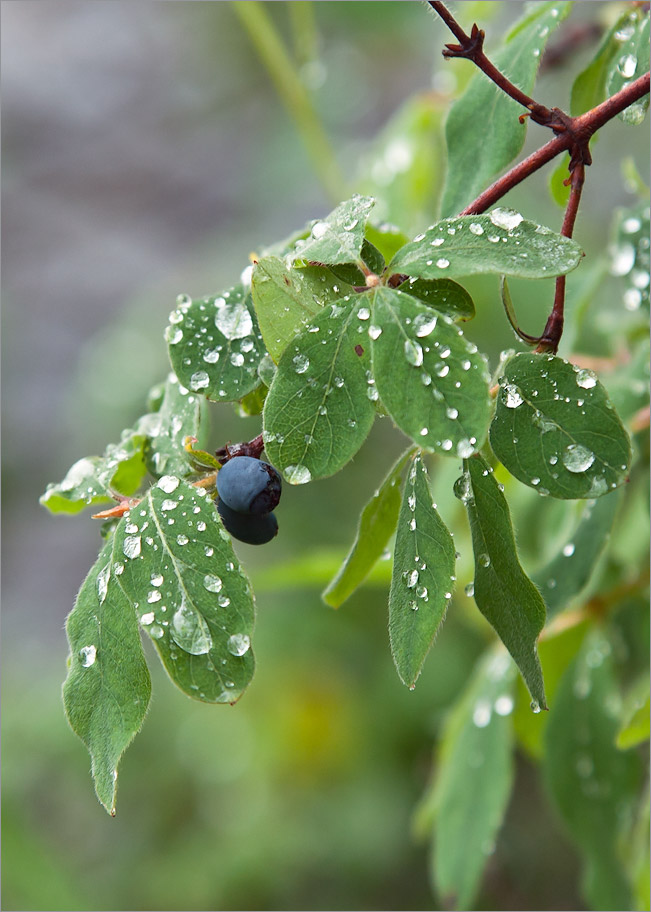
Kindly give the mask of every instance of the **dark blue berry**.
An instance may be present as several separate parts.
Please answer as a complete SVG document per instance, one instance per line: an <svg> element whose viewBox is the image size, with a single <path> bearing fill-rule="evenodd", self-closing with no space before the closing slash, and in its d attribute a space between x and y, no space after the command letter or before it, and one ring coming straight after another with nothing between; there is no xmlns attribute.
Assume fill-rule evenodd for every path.
<svg viewBox="0 0 651 912"><path fill-rule="evenodd" d="M221 501L232 510L244 514L268 514L279 504L281 492L281 476L270 464L249 456L238 456L231 459L222 466L217 475L217 490Z"/></svg>
<svg viewBox="0 0 651 912"><path fill-rule="evenodd" d="M259 545L269 542L278 533L278 524L275 516L272 512L260 515L243 514L231 509L222 501L217 499L217 508L225 529L235 538L243 542L254 545Z"/></svg>

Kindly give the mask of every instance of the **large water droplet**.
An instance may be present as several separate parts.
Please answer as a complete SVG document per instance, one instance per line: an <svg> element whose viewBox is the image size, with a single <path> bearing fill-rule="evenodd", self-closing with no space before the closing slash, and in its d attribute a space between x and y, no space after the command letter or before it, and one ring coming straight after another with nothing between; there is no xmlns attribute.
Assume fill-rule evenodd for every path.
<svg viewBox="0 0 651 912"><path fill-rule="evenodd" d="M502 403L508 408L518 408L524 401L524 400L519 389L516 385L508 383L504 385L502 393Z"/></svg>
<svg viewBox="0 0 651 912"><path fill-rule="evenodd" d="M502 208L496 208L489 213L490 220L496 227L500 227L509 230L513 230L523 221L523 217L520 213L510 209Z"/></svg>
<svg viewBox="0 0 651 912"><path fill-rule="evenodd" d="M576 375L576 382L578 386L584 389L589 389L595 387L597 383L597 377L594 372L588 369L580 369Z"/></svg>
<svg viewBox="0 0 651 912"><path fill-rule="evenodd" d="M565 448L561 457L563 463L568 471L579 474L585 472L595 462L595 454L585 447L579 444L571 444Z"/></svg>
<svg viewBox="0 0 651 912"><path fill-rule="evenodd" d="M412 365L417 367L422 365L423 361L423 351L420 344L411 339L406 339L404 343L404 352L407 362Z"/></svg>
<svg viewBox="0 0 651 912"><path fill-rule="evenodd" d="M173 615L170 631L173 639L184 651L194 655L201 655L209 652L212 646L212 639L208 626L201 616L184 602Z"/></svg>
<svg viewBox="0 0 651 912"><path fill-rule="evenodd" d="M157 486L166 493L170 494L179 486L179 478L173 475L164 475L158 480Z"/></svg>
<svg viewBox="0 0 651 912"><path fill-rule="evenodd" d="M79 650L80 662L83 667L89 667L93 665L96 659L97 650L95 645L84 646Z"/></svg>
<svg viewBox="0 0 651 912"><path fill-rule="evenodd" d="M227 339L232 340L249 336L253 330L252 318L243 300L228 305L222 297L214 301L217 308L215 319L215 324L217 328Z"/></svg>
<svg viewBox="0 0 651 912"><path fill-rule="evenodd" d="M311 472L306 466L299 464L288 466L285 468L284 473L286 480L291 484L296 485L308 483L312 480Z"/></svg>
<svg viewBox="0 0 651 912"><path fill-rule="evenodd" d="M125 536L123 544L123 553L127 558L132 559L139 556L141 552L141 536Z"/></svg>
<svg viewBox="0 0 651 912"><path fill-rule="evenodd" d="M413 326L415 333L418 338L423 338L429 336L435 328L437 323L437 316L424 313L420 313L413 319Z"/></svg>
<svg viewBox="0 0 651 912"><path fill-rule="evenodd" d="M227 643L227 648L230 653L235 656L243 656L249 650L251 645L249 636L245 634L234 634L229 637Z"/></svg>
<svg viewBox="0 0 651 912"><path fill-rule="evenodd" d="M310 363L309 359L303 354L297 354L292 360L296 374L300 374L304 373L308 370Z"/></svg>
<svg viewBox="0 0 651 912"><path fill-rule="evenodd" d="M109 564L103 568L98 575L97 580L97 592L100 606L103 603L107 594L111 565Z"/></svg>
<svg viewBox="0 0 651 912"><path fill-rule="evenodd" d="M169 325L165 332L165 337L168 344L173 345L178 344L183 338L183 330L176 326Z"/></svg>
<svg viewBox="0 0 651 912"><path fill-rule="evenodd" d="M203 583L204 587L207 591L216 593L221 591L222 587L222 581L220 577L208 574L204 576Z"/></svg>
<svg viewBox="0 0 651 912"><path fill-rule="evenodd" d="M210 381L209 374L205 371L197 371L190 376L190 388L196 392L209 386Z"/></svg>

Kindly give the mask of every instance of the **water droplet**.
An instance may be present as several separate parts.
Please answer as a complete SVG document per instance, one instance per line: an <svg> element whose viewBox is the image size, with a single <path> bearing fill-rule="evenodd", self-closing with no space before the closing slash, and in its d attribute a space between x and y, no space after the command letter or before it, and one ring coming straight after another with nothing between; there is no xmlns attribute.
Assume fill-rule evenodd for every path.
<svg viewBox="0 0 651 912"><path fill-rule="evenodd" d="M368 329L368 335L372 340L376 340L382 333L382 328L378 326L371 324Z"/></svg>
<svg viewBox="0 0 651 912"><path fill-rule="evenodd" d="M189 540L188 536L182 533L181 533L177 535L176 540L179 545L183 546L187 544L188 544Z"/></svg>
<svg viewBox="0 0 651 912"><path fill-rule="evenodd" d="M484 698L480 698L477 702L474 707L472 719L474 725L480 728L486 727L490 723L492 712L492 707L489 701Z"/></svg>
<svg viewBox="0 0 651 912"><path fill-rule="evenodd" d="M160 590L155 589L148 592L147 598L147 602L150 604L155 603L161 600L162 596Z"/></svg>
<svg viewBox="0 0 651 912"><path fill-rule="evenodd" d="M204 576L203 584L205 589L211 592L218 593L222 588L222 581L220 577L209 574Z"/></svg>
<svg viewBox="0 0 651 912"><path fill-rule="evenodd" d="M485 568L489 567L491 562L489 555L487 553L483 553L478 556L478 561L481 566Z"/></svg>
<svg viewBox="0 0 651 912"><path fill-rule="evenodd" d="M513 230L523 221L523 217L520 213L510 209L501 208L497 208L489 212L489 217L492 223L497 227L503 228L507 230Z"/></svg>
<svg viewBox="0 0 651 912"><path fill-rule="evenodd" d="M464 459L468 458L474 454L475 450L473 441L476 442L474 437L470 439L463 439L458 441L456 450L459 457Z"/></svg>
<svg viewBox="0 0 651 912"><path fill-rule="evenodd" d="M141 536L126 536L123 543L123 553L127 558L132 559L139 556L141 552Z"/></svg>
<svg viewBox="0 0 651 912"><path fill-rule="evenodd" d="M308 369L310 365L310 361L306 356L301 354L297 354L292 360L296 374L300 374L305 373Z"/></svg>
<svg viewBox="0 0 651 912"><path fill-rule="evenodd" d="M465 595L469 597L473 597L474 595L474 580L466 585L464 589Z"/></svg>
<svg viewBox="0 0 651 912"><path fill-rule="evenodd" d="M595 387L597 383L597 377L593 371L586 369L580 369L576 375L576 381L578 386L584 389L589 389Z"/></svg>
<svg viewBox="0 0 651 912"><path fill-rule="evenodd" d="M444 439L441 444L441 448L446 451L448 451L452 449L453 444L452 440L448 439Z"/></svg>
<svg viewBox="0 0 651 912"><path fill-rule="evenodd" d="M96 659L97 650L95 645L90 645L81 648L79 651L80 660L82 667L89 667L93 665Z"/></svg>
<svg viewBox="0 0 651 912"><path fill-rule="evenodd" d="M360 307L357 313L358 320L365 321L370 318L370 310L365 307Z"/></svg>
<svg viewBox="0 0 651 912"><path fill-rule="evenodd" d="M169 345L173 345L178 344L183 338L183 331L178 326L176 327L171 325L166 328L165 334L165 338Z"/></svg>
<svg viewBox="0 0 651 912"><path fill-rule="evenodd" d="M242 367L245 361L244 356L241 352L233 352L230 357L230 361L233 366L238 367Z"/></svg>
<svg viewBox="0 0 651 912"><path fill-rule="evenodd" d="M518 387L512 384L507 384L504 385L502 392L502 403L508 408L518 408L524 401L524 400Z"/></svg>
<svg viewBox="0 0 651 912"><path fill-rule="evenodd" d="M377 401L379 398L379 394L375 386L368 386L366 391L368 399L372 401Z"/></svg>
<svg viewBox="0 0 651 912"><path fill-rule="evenodd" d="M311 472L306 466L299 464L288 466L285 468L284 473L286 480L291 484L296 485L308 483L312 480Z"/></svg>
<svg viewBox="0 0 651 912"><path fill-rule="evenodd" d="M97 592L100 606L104 602L107 594L111 565L109 564L103 568L98 575L97 580Z"/></svg>
<svg viewBox="0 0 651 912"><path fill-rule="evenodd" d="M412 365L417 367L423 364L423 351L421 345L411 339L406 339L404 343L404 352L407 362Z"/></svg>
<svg viewBox="0 0 651 912"><path fill-rule="evenodd" d="M427 587L421 586L416 589L416 593L418 597L426 601L428 600L428 591Z"/></svg>
<svg viewBox="0 0 651 912"><path fill-rule="evenodd" d="M531 709L534 714L537 714L541 712L541 708L539 702L535 699L531 701L530 706Z"/></svg>
<svg viewBox="0 0 651 912"><path fill-rule="evenodd" d="M167 499L162 502L161 507L161 511L167 512L175 509L179 506L179 502L171 499Z"/></svg>
<svg viewBox="0 0 651 912"><path fill-rule="evenodd" d="M190 388L195 391L208 387L210 381L208 373L205 371L196 371L190 378Z"/></svg>
<svg viewBox="0 0 651 912"><path fill-rule="evenodd" d="M457 419L458 415L458 410L455 408L450 407L446 409L446 411L447 417L452 420L453 420Z"/></svg>
<svg viewBox="0 0 651 912"><path fill-rule="evenodd" d="M618 63L617 68L621 75L628 79L634 75L637 67L637 58L634 56L629 54L621 58Z"/></svg>
<svg viewBox="0 0 651 912"><path fill-rule="evenodd" d="M562 461L567 470L573 473L583 473L594 463L595 459L594 453L585 447L579 444L570 444L562 453Z"/></svg>
<svg viewBox="0 0 651 912"><path fill-rule="evenodd" d="M164 629L160 626L156 624L151 626L148 631L150 636L155 639L161 639L164 634Z"/></svg>
<svg viewBox="0 0 651 912"><path fill-rule="evenodd" d="M173 475L164 475L158 480L157 486L166 493L171 493L179 486L179 478Z"/></svg>
<svg viewBox="0 0 651 912"><path fill-rule="evenodd" d="M402 574L406 582L407 588L415 588L418 582L419 576L419 571L415 569L410 572L406 571Z"/></svg>
<svg viewBox="0 0 651 912"><path fill-rule="evenodd" d="M424 313L420 313L413 319L413 326L415 333L418 338L423 338L429 336L435 328L437 324L437 316Z"/></svg>
<svg viewBox="0 0 651 912"><path fill-rule="evenodd" d="M207 653L212 648L212 638L208 627L205 621L195 610L183 602L174 614L172 619L171 634L174 640L184 651L194 655L201 655Z"/></svg>
<svg viewBox="0 0 651 912"><path fill-rule="evenodd" d="M248 635L244 634L234 634L229 637L227 643L227 648L230 653L235 656L242 656L246 654L250 648L251 643Z"/></svg>
<svg viewBox="0 0 651 912"><path fill-rule="evenodd" d="M441 362L435 369L436 375L441 378L446 377L450 369L448 365Z"/></svg>
<svg viewBox="0 0 651 912"><path fill-rule="evenodd" d="M568 543L563 547L562 552L565 557L570 557L574 554L575 550L575 545L572 543Z"/></svg>
<svg viewBox="0 0 651 912"><path fill-rule="evenodd" d="M453 490L456 497L466 505L470 503L473 499L472 483L468 472L464 472L454 483Z"/></svg>
<svg viewBox="0 0 651 912"><path fill-rule="evenodd" d="M243 300L228 305L223 298L219 298L214 301L217 308L215 319L215 325L225 338L232 340L246 337L251 335L253 330L252 318Z"/></svg>
<svg viewBox="0 0 651 912"><path fill-rule="evenodd" d="M441 269L445 269L446 268L450 265L450 261L448 259L444 258L439 258L436 262L437 267Z"/></svg>
<svg viewBox="0 0 651 912"><path fill-rule="evenodd" d="M314 239L319 239L323 237L329 230L329 226L326 222L318 221L313 225L311 230L311 234Z"/></svg>
<svg viewBox="0 0 651 912"><path fill-rule="evenodd" d="M469 228L470 232L477 236L481 236L484 232L483 228L480 224L476 223L470 223Z"/></svg>
<svg viewBox="0 0 651 912"><path fill-rule="evenodd" d="M155 618L155 612L151 611L144 614L140 617L140 623L144 626L149 626L154 622Z"/></svg>

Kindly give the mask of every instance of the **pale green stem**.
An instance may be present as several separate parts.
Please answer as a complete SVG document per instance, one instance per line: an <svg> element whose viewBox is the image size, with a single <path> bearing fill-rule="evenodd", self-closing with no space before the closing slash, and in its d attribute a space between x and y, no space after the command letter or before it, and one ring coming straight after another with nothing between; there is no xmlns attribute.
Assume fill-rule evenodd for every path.
<svg viewBox="0 0 651 912"><path fill-rule="evenodd" d="M339 169L333 149L307 92L263 3L258 0L235 0L230 4L242 23L267 69L277 91L295 123L312 163L313 167L327 194L333 203L339 203L346 195L343 177Z"/></svg>
<svg viewBox="0 0 651 912"><path fill-rule="evenodd" d="M285 5L288 11L293 43L294 56L298 65L302 66L315 60L317 55L318 38L312 0L291 0Z"/></svg>

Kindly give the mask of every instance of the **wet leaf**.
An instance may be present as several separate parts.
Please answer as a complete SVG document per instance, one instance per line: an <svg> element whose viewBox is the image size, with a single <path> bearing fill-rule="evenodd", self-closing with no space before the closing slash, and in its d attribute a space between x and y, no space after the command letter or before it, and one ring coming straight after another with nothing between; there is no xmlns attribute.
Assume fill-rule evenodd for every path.
<svg viewBox="0 0 651 912"><path fill-rule="evenodd" d="M471 320L475 315L475 308L473 300L469 294L462 286L455 282L447 279L441 279L427 280L412 277L398 287L398 290L408 294L425 304L455 320Z"/></svg>
<svg viewBox="0 0 651 912"><path fill-rule="evenodd" d="M577 116L586 112L600 104L606 97L606 84L613 59L620 50L625 40L622 36L628 32L632 33L638 20L637 14L632 11L626 11L612 26L605 34L590 62L578 75L573 83L571 91L570 112L572 116Z"/></svg>
<svg viewBox="0 0 651 912"><path fill-rule="evenodd" d="M592 371L579 368L556 356L521 352L506 362L497 400L497 408L490 432L491 445L495 454L512 475L541 493L564 499L594 498L608 493L626 480L631 459L629 438L601 383Z"/></svg>
<svg viewBox="0 0 651 912"><path fill-rule="evenodd" d="M608 542L619 502L619 497L614 494L610 497L591 500L584 504L579 520L574 530L563 543L554 557L532 577L540 589L546 603L548 619L567 608L573 599L581 592L588 582L597 562Z"/></svg>
<svg viewBox="0 0 651 912"><path fill-rule="evenodd" d="M524 142L527 127L517 120L524 110L520 104L509 97L482 73L477 73L471 80L465 92L451 107L446 121L446 137L448 153L448 172L441 209L442 215L450 215L460 211L482 192L505 167L519 154ZM531 95L541 57L549 38L571 9L570 2L540 2L527 12L507 36L504 46L496 52L490 52L490 58L497 68L525 93Z"/></svg>
<svg viewBox="0 0 651 912"><path fill-rule="evenodd" d="M313 223L309 237L296 243L294 257L306 261L313 261L327 265L353 263L359 261L360 253L364 240L366 221L375 202L373 198L355 194L352 198L343 202L326 217Z"/></svg>
<svg viewBox="0 0 651 912"><path fill-rule="evenodd" d="M649 676L648 672L642 674L633 685L626 697L622 710L619 729L616 738L616 746L621 750L627 750L649 740L650 734L650 687Z"/></svg>
<svg viewBox="0 0 651 912"><path fill-rule="evenodd" d="M540 709L546 708L543 678L536 646L537 638L545 623L545 604L538 590L525 573L519 562L508 505L487 463L479 455L464 461L464 472L455 485L455 493L466 507L469 516L475 562L474 599L480 611L493 627L517 664L533 699Z"/></svg>
<svg viewBox="0 0 651 912"><path fill-rule="evenodd" d="M353 294L353 288L335 277L328 268L321 266L312 266L288 268L283 261L274 257L268 257L258 261L254 268L252 279L252 294L262 333L269 354L277 362L287 346L301 330L326 307L348 294Z"/></svg>
<svg viewBox="0 0 651 912"><path fill-rule="evenodd" d="M92 774L98 798L109 813L115 814L118 764L123 753L142 725L149 703L151 691L150 677L143 654L136 617L131 601L126 597L112 571L113 540L108 540L80 589L73 611L68 616L66 628L70 649L68 673L63 689L64 706L71 727L84 742L92 758Z"/></svg>
<svg viewBox="0 0 651 912"><path fill-rule="evenodd" d="M187 436L199 439L201 432L202 406L205 402L201 396L190 392L180 384L174 373L170 373L163 387L162 400L156 413L147 418L147 439L145 445L145 458L149 472L157 478L167 474L186 476L192 471L188 454L184 446L184 440Z"/></svg>
<svg viewBox="0 0 651 912"><path fill-rule="evenodd" d="M635 312L643 308L648 311L649 305L649 272L650 262L649 239L649 208L647 199L634 206L618 210L615 221L612 242L609 249L611 256L610 269L612 274L621 278L624 286L623 301L626 310Z"/></svg>
<svg viewBox="0 0 651 912"><path fill-rule="evenodd" d="M396 528L401 500L399 484L404 466L411 451L407 451L398 460L362 511L355 540L350 551L333 579L323 593L323 600L336 609L362 584L373 567L382 555Z"/></svg>
<svg viewBox="0 0 651 912"><path fill-rule="evenodd" d="M176 309L172 311L166 333L170 360L180 382L191 391L219 401L239 400L259 385L258 366L265 350L251 298L239 284L217 296L193 300L186 296L179 296Z"/></svg>
<svg viewBox="0 0 651 912"><path fill-rule="evenodd" d="M381 287L368 296L373 302L371 321L368 331L371 344L374 377L380 399L397 425L421 447L445 455L467 457L484 442L491 412L488 391L487 363L474 344L468 342L454 323L446 316L418 302L414 298L399 291Z"/></svg>
<svg viewBox="0 0 651 912"><path fill-rule="evenodd" d="M343 300L324 311L287 348L280 361L265 403L264 414L264 431L265 449L271 463L284 472L286 479L294 485L333 474L344 466L359 449L369 433L375 417L375 407L368 395L369 345L367 330L370 315L369 302L365 295L355 295L351 301Z"/></svg>
<svg viewBox="0 0 651 912"><path fill-rule="evenodd" d="M412 689L422 669L423 663L444 618L454 585L455 547L449 531L439 516L432 501L427 473L420 454L416 454L411 465L400 509L394 553L392 578L389 599L389 629L391 649L400 679Z"/></svg>
<svg viewBox="0 0 651 912"><path fill-rule="evenodd" d="M432 846L430 868L433 883L446 908L472 909L480 884L483 871L494 848L495 839L502 823L513 785L512 726L510 717L513 707L514 668L506 653L493 651L482 661L465 691L452 710L445 725L430 799L434 813Z"/></svg>
<svg viewBox="0 0 651 912"><path fill-rule="evenodd" d="M600 629L594 629L584 642L582 649L561 680L551 711L545 735L544 773L555 804L573 840L585 857L583 888L587 902L594 909L631 909L630 889L622 869L622 861L618 856L618 833L637 785L639 769L636 756L616 749L618 695L616 690L610 644Z"/></svg>
<svg viewBox="0 0 651 912"><path fill-rule="evenodd" d="M389 271L427 279L454 278L476 274L501 274L526 278L546 278L568 273L578 265L584 253L576 242L526 219L512 209L496 208L487 214L444 219L431 226L423 233L399 250L389 265Z"/></svg>
<svg viewBox="0 0 651 912"><path fill-rule="evenodd" d="M649 15L647 10L646 14L639 12L637 22L631 23L632 29L630 35L621 45L618 51L609 62L606 90L608 96L612 96L636 79L648 72L650 63L649 32ZM642 124L649 106L649 97L648 93L617 116L626 123L633 125Z"/></svg>
<svg viewBox="0 0 651 912"><path fill-rule="evenodd" d="M235 703L253 677L254 662L250 644L254 620L254 604L249 584L239 565L211 498L205 492L172 475L162 477L141 503L130 511L116 531L113 557L112 572L135 609L143 630L150 636L173 683L189 696L208 703Z"/></svg>

